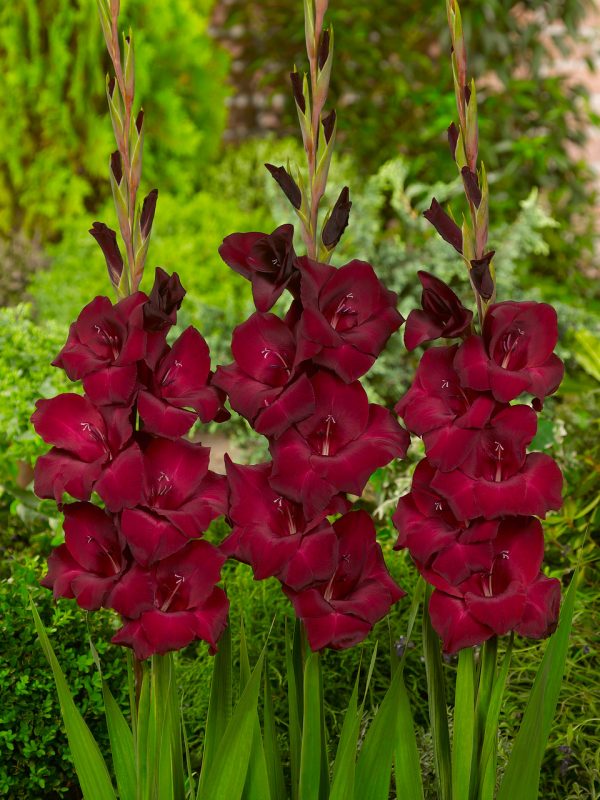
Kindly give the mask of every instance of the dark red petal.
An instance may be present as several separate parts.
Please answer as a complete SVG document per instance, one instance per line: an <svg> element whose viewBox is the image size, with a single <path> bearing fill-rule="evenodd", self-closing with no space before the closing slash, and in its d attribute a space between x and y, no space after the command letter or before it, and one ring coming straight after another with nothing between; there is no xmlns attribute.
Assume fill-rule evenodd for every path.
<svg viewBox="0 0 600 800"><path fill-rule="evenodd" d="M350 648L363 641L370 632L372 625L354 616L341 613L332 612L325 616L303 619L311 651L318 651L328 647L338 650Z"/></svg>
<svg viewBox="0 0 600 800"><path fill-rule="evenodd" d="M148 392L142 392L138 395L137 406L139 414L144 424L144 430L149 433L174 439L184 436L190 429L198 417L196 413L172 406L167 402L154 396Z"/></svg>
<svg viewBox="0 0 600 800"><path fill-rule="evenodd" d="M554 578L549 578L541 574L528 588L526 601L521 621L516 630L520 635L538 639L550 636L556 629L558 623L561 591L560 581Z"/></svg>
<svg viewBox="0 0 600 800"><path fill-rule="evenodd" d="M105 576L112 576L120 570L121 564L121 549L118 539L118 534L111 517L101 509L90 503L75 503L66 505L63 509L64 517L65 543L72 556L85 570Z"/></svg>
<svg viewBox="0 0 600 800"><path fill-rule="evenodd" d="M314 412L315 408L315 396L313 387L306 374L302 374L287 387L268 405L258 413L254 425L255 430L262 435L269 437L278 437L293 424L301 421Z"/></svg>
<svg viewBox="0 0 600 800"><path fill-rule="evenodd" d="M63 493L66 492L76 499L84 501L89 499L94 483L102 471L102 462L98 461L90 463L83 462L63 450L52 448L47 454L38 458L34 471L34 490L36 495L41 498L53 498L58 503L62 502Z"/></svg>
<svg viewBox="0 0 600 800"><path fill-rule="evenodd" d="M410 312L407 318L404 334L404 342L407 350L411 351L421 344L438 339L442 334L443 328L442 324L424 311L415 309Z"/></svg>
<svg viewBox="0 0 600 800"><path fill-rule="evenodd" d="M454 362L454 366L459 375L462 385L479 391L487 391L490 387L490 380L488 372L489 360L483 341L480 336L471 336L462 343L458 349Z"/></svg>
<svg viewBox="0 0 600 800"><path fill-rule="evenodd" d="M232 269L248 279L249 279L253 272L248 263L254 244L265 236L265 233L253 232L247 233L235 233L226 237L219 248L219 253L224 262Z"/></svg>
<svg viewBox="0 0 600 800"><path fill-rule="evenodd" d="M121 531L130 548L132 555L139 564L146 567L158 560L166 558L181 549L187 544L188 540L178 529L165 520L140 509L124 509L121 518Z"/></svg>
<svg viewBox="0 0 600 800"><path fill-rule="evenodd" d="M94 487L104 502L109 511L116 512L134 506L139 503L142 497L143 479L143 461L141 452L137 444L132 444L115 458L104 471Z"/></svg>
<svg viewBox="0 0 600 800"><path fill-rule="evenodd" d="M106 434L104 420L99 412L87 398L73 393L65 393L49 400L41 399L36 402L36 409L31 419L36 431L46 442L74 454L83 461L90 462L107 457L106 447L101 438Z"/></svg>
<svg viewBox="0 0 600 800"><path fill-rule="evenodd" d="M144 451L144 475L145 483L144 492L147 499L153 496L150 504L157 509L176 509L196 494L198 484L207 473L210 453L210 449L184 440L154 439ZM162 490L168 486L167 492Z"/></svg>
<svg viewBox="0 0 600 800"><path fill-rule="evenodd" d="M135 363L124 366L110 366L89 374L82 379L84 389L91 401L97 405L122 404L130 403L137 387L137 369Z"/></svg>
<svg viewBox="0 0 600 800"><path fill-rule="evenodd" d="M521 584L514 582L501 594L488 597L479 595L469 592L465 593L465 601L467 608L474 618L487 627L491 628L496 635L504 635L517 626L524 611L526 595L525 587Z"/></svg>
<svg viewBox="0 0 600 800"><path fill-rule="evenodd" d="M52 590L55 598L73 598L74 594L71 586L72 582L82 571L80 564L73 558L64 544L57 547L49 554L47 565L48 569L47 573L40 582L42 586Z"/></svg>
<svg viewBox="0 0 600 800"><path fill-rule="evenodd" d="M135 619L144 611L151 609L154 605L156 583L149 571L136 564L124 574L114 587L107 601L107 606L130 619Z"/></svg>
<svg viewBox="0 0 600 800"><path fill-rule="evenodd" d="M453 653L461 649L482 643L493 636L493 630L480 622L470 613L464 601L435 590L430 598L429 610L432 626L442 640L445 653Z"/></svg>

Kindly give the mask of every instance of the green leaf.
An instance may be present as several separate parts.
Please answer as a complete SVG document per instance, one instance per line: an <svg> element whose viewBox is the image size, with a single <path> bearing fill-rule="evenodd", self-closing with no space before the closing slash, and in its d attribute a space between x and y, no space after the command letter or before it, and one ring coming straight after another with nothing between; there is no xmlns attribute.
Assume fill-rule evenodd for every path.
<svg viewBox="0 0 600 800"><path fill-rule="evenodd" d="M423 645L426 671L430 725L433 739L435 768L438 781L439 796L440 800L451 800L451 790L452 784L450 746L448 727L446 693L441 652L440 641L431 624L428 609L431 587L427 586L423 614Z"/></svg>
<svg viewBox="0 0 600 800"><path fill-rule="evenodd" d="M329 800L347 800L354 797L355 769L358 738L360 727L361 716L358 712L358 694L360 671L357 675L353 691L349 701L340 736L334 764L331 788Z"/></svg>
<svg viewBox="0 0 600 800"><path fill-rule="evenodd" d="M496 800L537 800L541 766L559 695L564 671L572 623L578 573L576 570L562 606L559 625L557 630L550 639L536 677L499 791Z"/></svg>
<svg viewBox="0 0 600 800"><path fill-rule="evenodd" d="M205 780L199 791L198 800L239 800L242 796L252 749L254 725L257 712L258 697L265 653L264 648L226 727L217 749L206 765L207 773Z"/></svg>
<svg viewBox="0 0 600 800"><path fill-rule="evenodd" d="M268 664L265 664L264 693L264 747L271 797L277 800L286 797L283 770L278 742L271 686L268 674Z"/></svg>
<svg viewBox="0 0 600 800"><path fill-rule="evenodd" d="M270 789L265 756L258 712L256 711L255 715L252 745L246 780L242 797L246 800L270 800ZM250 678L250 666L243 620L241 624L240 647L240 692L246 686Z"/></svg>
<svg viewBox="0 0 600 800"><path fill-rule="evenodd" d="M397 669L392 679L390 686L366 735L357 763L355 783L355 797L359 800L388 800L394 756L397 743L398 719L398 708L401 698L403 686L403 674L401 669Z"/></svg>
<svg viewBox="0 0 600 800"><path fill-rule="evenodd" d="M404 682L402 669L398 669L400 676L400 685L397 710L397 728L395 754L395 772L397 797L414 800L423 800L423 788L419 752L413 722L409 698Z"/></svg>
<svg viewBox="0 0 600 800"><path fill-rule="evenodd" d="M320 680L320 662L318 653L310 653L306 661L304 672L304 695L302 737L299 782L299 800L318 800L321 777L321 703Z"/></svg>
<svg viewBox="0 0 600 800"><path fill-rule="evenodd" d="M468 800L469 796L474 745L475 711L475 698L474 694L475 682L473 649L469 647L460 651L459 656L455 696L453 739L452 744L452 800Z"/></svg>
<svg viewBox="0 0 600 800"><path fill-rule="evenodd" d="M150 678L147 663L142 663L142 671L141 684L138 703L137 722L136 759L139 790L141 800L146 800L149 796L150 791L149 787L150 781L148 758L148 747L150 716Z"/></svg>
<svg viewBox="0 0 600 800"><path fill-rule="evenodd" d="M485 727L483 733L483 742L479 762L479 800L493 800L496 784L496 754L498 730L498 721L503 699L505 686L512 653L513 641L513 636L511 635L498 675L494 680L485 718Z"/></svg>
<svg viewBox="0 0 600 800"><path fill-rule="evenodd" d="M56 686L70 750L81 789L85 800L116 800L116 794L111 781L108 770L97 743L94 738L75 704L63 672L59 664L33 601L30 602L36 630L45 656L52 670Z"/></svg>
<svg viewBox="0 0 600 800"><path fill-rule="evenodd" d="M231 634L230 628L228 625L219 641L219 648L214 658L212 678L205 734L201 771L199 781L199 797L203 787L207 772L211 764L211 760L219 745L231 716L232 702L232 667Z"/></svg>
<svg viewBox="0 0 600 800"><path fill-rule="evenodd" d="M286 647L286 665L288 696L289 732L292 800L297 800L299 783L301 754L302 728L302 667L299 623L296 622L292 640L290 637L286 619L286 631L285 635Z"/></svg>
<svg viewBox="0 0 600 800"><path fill-rule="evenodd" d="M113 766L120 800L136 800L135 748L133 735L130 727L102 675L101 665L98 653L90 636L90 649L101 679L104 707L110 743Z"/></svg>

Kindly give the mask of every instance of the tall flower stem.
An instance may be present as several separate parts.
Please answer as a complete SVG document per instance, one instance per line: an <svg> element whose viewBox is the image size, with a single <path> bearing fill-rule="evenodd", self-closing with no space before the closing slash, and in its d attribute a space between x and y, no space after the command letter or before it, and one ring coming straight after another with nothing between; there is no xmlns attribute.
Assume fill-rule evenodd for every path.
<svg viewBox="0 0 600 800"><path fill-rule="evenodd" d="M90 232L99 243L106 257L110 278L120 298L137 291L141 282L157 198L157 190L151 191L140 208L137 202L137 195L141 180L144 133L144 113L141 109L134 118L135 86L135 63L133 37L131 31L123 39L123 49L120 45L118 23L120 7L120 0L97 0L100 20L108 51L114 70L114 77L107 76L106 83L108 103L117 149L110 157L110 179L119 227L125 250L126 265L124 265L116 240L116 233L102 223L95 222Z"/></svg>

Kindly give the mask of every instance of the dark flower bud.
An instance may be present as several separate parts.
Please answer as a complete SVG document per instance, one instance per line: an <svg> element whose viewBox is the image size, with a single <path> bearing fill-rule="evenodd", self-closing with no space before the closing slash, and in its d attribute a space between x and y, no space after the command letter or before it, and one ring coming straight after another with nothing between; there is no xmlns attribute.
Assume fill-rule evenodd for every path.
<svg viewBox="0 0 600 800"><path fill-rule="evenodd" d="M449 127L447 132L448 136L448 140L451 154L454 159L456 158L456 150L458 142L459 133L457 128L453 121Z"/></svg>
<svg viewBox="0 0 600 800"><path fill-rule="evenodd" d="M323 31L319 45L318 54L318 65L320 70L322 70L327 60L329 54L330 40L330 33L328 29Z"/></svg>
<svg viewBox="0 0 600 800"><path fill-rule="evenodd" d="M155 213L158 194L158 189L154 189L144 198L140 219L140 226L143 239L147 239L150 233Z"/></svg>
<svg viewBox="0 0 600 800"><path fill-rule="evenodd" d="M349 191L348 187L344 187L341 192L323 229L322 236L323 244L329 249L334 248L340 240L348 224L352 203L349 199Z"/></svg>
<svg viewBox="0 0 600 800"><path fill-rule="evenodd" d="M424 212L424 216L433 226L444 240L450 244L461 254L463 250L462 232L458 226L446 212L442 208L436 199L433 198L430 209Z"/></svg>
<svg viewBox="0 0 600 800"><path fill-rule="evenodd" d="M481 202L482 194L476 174L466 166L464 166L461 171L462 176L465 189L469 200L474 206L478 208Z"/></svg>
<svg viewBox="0 0 600 800"><path fill-rule="evenodd" d="M118 150L111 154L110 164L111 170L117 184L120 185L123 175L121 157Z"/></svg>
<svg viewBox="0 0 600 800"><path fill-rule="evenodd" d="M116 81L114 77L111 77L108 82L108 93L110 98L112 99L114 92L115 87L116 85Z"/></svg>
<svg viewBox="0 0 600 800"><path fill-rule="evenodd" d="M469 86L465 84L464 89L464 96L467 104L467 106L470 101L471 94L471 90Z"/></svg>
<svg viewBox="0 0 600 800"><path fill-rule="evenodd" d="M306 113L306 104L303 91L303 79L300 73L295 71L290 73L290 77L295 101L302 113Z"/></svg>
<svg viewBox="0 0 600 800"><path fill-rule="evenodd" d="M155 280L148 301L143 305L144 325L146 330L158 331L171 326L176 322L176 316L186 292L180 282L178 274L174 272L171 276L158 266L155 272Z"/></svg>
<svg viewBox="0 0 600 800"><path fill-rule="evenodd" d="M141 109L138 114L136 118L135 123L138 134L141 134L143 123L144 117L144 113L143 109Z"/></svg>
<svg viewBox="0 0 600 800"><path fill-rule="evenodd" d="M105 257L108 271L110 279L114 286L118 286L123 271L124 263L117 242L116 232L103 223L95 221L89 232L98 243Z"/></svg>
<svg viewBox="0 0 600 800"><path fill-rule="evenodd" d="M264 165L278 184L294 208L300 209L302 202L302 197L301 192L298 186L283 166L277 167L268 163Z"/></svg>
<svg viewBox="0 0 600 800"><path fill-rule="evenodd" d="M335 125L336 119L336 113L333 109L322 121L326 141L328 144L331 139Z"/></svg>
<svg viewBox="0 0 600 800"><path fill-rule="evenodd" d="M484 300L488 300L492 297L494 290L494 282L490 270L490 263L496 251L490 251L480 259L475 259L471 260L471 269L470 274L472 282L477 292Z"/></svg>

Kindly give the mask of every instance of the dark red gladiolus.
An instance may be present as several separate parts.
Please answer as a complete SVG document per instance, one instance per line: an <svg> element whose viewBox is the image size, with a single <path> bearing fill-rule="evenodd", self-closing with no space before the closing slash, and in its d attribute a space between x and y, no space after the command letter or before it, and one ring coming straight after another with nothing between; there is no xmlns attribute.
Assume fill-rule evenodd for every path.
<svg viewBox="0 0 600 800"><path fill-rule="evenodd" d="M371 265L366 262L355 260L338 269L303 257L299 262L302 277L301 286L302 315L297 330L297 364L310 359L313 363L329 368L348 383L357 379L368 371L385 346L389 338L404 322L396 307L397 295L386 289L377 277Z"/></svg>
<svg viewBox="0 0 600 800"><path fill-rule="evenodd" d="M65 491L78 500L87 500L101 477L114 469L116 462L133 449L133 445L127 446L132 436L132 429L129 408L96 408L87 397L71 393L65 393L49 400L38 400L31 420L38 434L48 443L54 445L48 453L37 460L34 473L35 492L39 497L54 498L59 504ZM137 484L136 476L124 474L121 489L124 501L128 503Z"/></svg>
<svg viewBox="0 0 600 800"><path fill-rule="evenodd" d="M106 599L123 574L128 565L123 542L111 517L99 508L89 503L73 503L63 507L65 543L53 550L48 560L48 572L42 580L41 585L52 590L55 597L75 598L79 606L87 610L97 610L105 604Z"/></svg>
<svg viewBox="0 0 600 800"><path fill-rule="evenodd" d="M423 288L421 299L422 310L414 310L410 312L406 322L404 337L405 345L409 351L424 343L441 338L449 339L461 336L471 329L473 313L465 307L450 287L438 278L424 271L419 271L418 276Z"/></svg>
<svg viewBox="0 0 600 800"><path fill-rule="evenodd" d="M181 284L177 272L170 275L158 266L155 271L155 280L148 299L143 308L144 327L146 331L155 332L167 330L175 324L178 310L179 310L186 292Z"/></svg>
<svg viewBox="0 0 600 800"><path fill-rule="evenodd" d="M458 519L467 520L482 516L491 519L508 515L535 515L543 518L549 510L558 510L562 504L562 474L557 464L550 456L540 453L532 453L526 456L523 466L517 471L504 473L503 461L499 460L496 468L500 470L498 479L471 478L461 470L454 470L446 473L438 471L431 483L432 488L445 497L452 511ZM494 456L490 454L490 462Z"/></svg>
<svg viewBox="0 0 600 800"><path fill-rule="evenodd" d="M381 549L377 541L373 521L364 510L347 513L332 525L338 539L339 552L336 566L328 580L300 591L294 591L289 587L284 587L285 592L291 600L297 614L304 623L311 650L317 651L327 647L343 649L353 646L363 640L376 622L384 617L404 593L394 582L386 568Z"/></svg>
<svg viewBox="0 0 600 800"><path fill-rule="evenodd" d="M297 259L293 246L293 225L286 224L279 227L270 234L255 232L231 234L225 238L219 249L219 253L226 264L251 282L254 301L258 312L268 312L287 287L292 292L297 291L298 272Z"/></svg>
<svg viewBox="0 0 600 800"><path fill-rule="evenodd" d="M430 462L441 469L446 470L459 466L475 444L479 431L487 424L493 411L498 404L489 393L479 393L462 387L453 365L458 345L446 347L433 347L423 354L412 386L396 406L395 410L402 419L409 431L423 438Z"/></svg>
<svg viewBox="0 0 600 800"><path fill-rule="evenodd" d="M132 648L139 659L180 649L197 639L205 640L213 651L226 624L229 604L224 591L216 586L225 557L218 549L203 540L186 544L185 548L169 558L164 559L148 570L135 564L115 587L109 599L110 606L124 617L124 624L111 641Z"/></svg>
<svg viewBox="0 0 600 800"><path fill-rule="evenodd" d="M63 368L71 380L82 380L85 392L95 405L130 404L137 389L137 363L144 357L146 350L146 333L143 327L143 307L147 297L140 291L113 305L107 297L97 297L82 310L76 322L72 324L66 344L52 364Z"/></svg>
<svg viewBox="0 0 600 800"><path fill-rule="evenodd" d="M430 613L433 626L443 640L445 652L452 652L482 642L494 635L503 635L512 630L533 638L542 638L551 634L557 626L560 592L560 581L545 577L540 571L543 555L543 534L540 522L532 517L508 518L501 523L497 537L493 541L487 561L482 568L474 569L469 577L452 586L442 584L444 588L434 591L430 603ZM435 566L425 575L435 586Z"/></svg>
<svg viewBox="0 0 600 800"><path fill-rule="evenodd" d="M491 391L495 398L502 402L509 402L525 391L534 396L539 407L545 397L556 391L564 375L564 366L559 358L553 353L558 337L557 317L554 309L545 303L527 302L503 302L490 306L485 318L482 337L472 336L462 344L456 355L455 366L463 386L480 391Z"/></svg>
<svg viewBox="0 0 600 800"><path fill-rule="evenodd" d="M271 442L270 449L274 464L271 482L273 488L303 506L305 514L312 516L322 511L336 494L344 492L360 495L373 471L397 457L404 457L409 443L408 434L383 407L369 403L365 391L358 381L347 384L329 372L320 371L310 380L315 394L315 409L312 414L288 430L278 439Z"/></svg>
<svg viewBox="0 0 600 800"><path fill-rule="evenodd" d="M258 432L266 436L278 436L293 424L303 419L314 410L314 392L306 375L294 368L296 353L295 337L289 326L278 317L272 314L254 313L249 319L234 330L231 347L235 362L228 366L219 366L211 383L227 393L232 408L246 418Z"/></svg>
<svg viewBox="0 0 600 800"><path fill-rule="evenodd" d="M154 371L149 371L148 388L140 391L137 399L138 411L144 423L144 431L171 438L177 438L186 434L198 418L205 423L215 419L222 407L222 399L217 389L208 384L211 376L209 348L197 329L189 326L164 354Z"/></svg>
<svg viewBox="0 0 600 800"><path fill-rule="evenodd" d="M208 528L211 521L225 512L227 505L227 494L226 479L208 469L210 449L185 440L153 438L143 450L141 465L141 489L136 505L149 510L155 515L169 522L189 538L197 537ZM115 485L115 494L119 489Z"/></svg>
<svg viewBox="0 0 600 800"><path fill-rule="evenodd" d="M326 518L328 514L346 510L349 503L342 498L334 498L329 506L310 519L305 516L302 506L284 497L272 488L269 482L272 470L272 462L248 466L236 465L226 456L227 473L230 491L229 517L233 530L220 547L224 553L252 566L256 581L274 576L294 590L299 590L312 583L326 580L335 569L338 557L338 539Z"/></svg>

